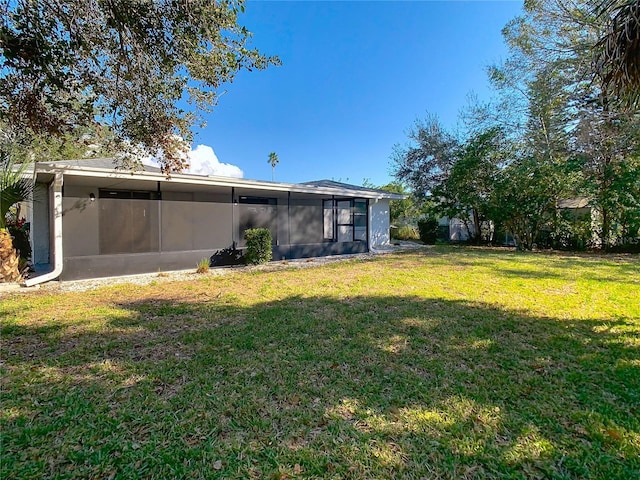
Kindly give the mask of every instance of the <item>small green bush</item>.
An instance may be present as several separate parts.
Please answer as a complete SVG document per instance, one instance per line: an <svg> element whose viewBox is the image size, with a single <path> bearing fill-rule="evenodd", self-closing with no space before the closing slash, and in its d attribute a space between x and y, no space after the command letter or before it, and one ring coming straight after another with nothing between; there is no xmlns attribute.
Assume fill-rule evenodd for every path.
<svg viewBox="0 0 640 480"><path fill-rule="evenodd" d="M424 243L430 245L435 244L438 234L438 220L434 218L430 217L424 217L418 220L418 228L420 240Z"/></svg>
<svg viewBox="0 0 640 480"><path fill-rule="evenodd" d="M418 231L415 226L407 225L396 227L391 228L391 238L398 240L419 240L419 235Z"/></svg>
<svg viewBox="0 0 640 480"><path fill-rule="evenodd" d="M272 242L271 233L268 229L262 228L258 228L256 229L249 229L245 231L246 249L244 257L247 264L261 264L269 262L272 258L272 251L271 244Z"/></svg>

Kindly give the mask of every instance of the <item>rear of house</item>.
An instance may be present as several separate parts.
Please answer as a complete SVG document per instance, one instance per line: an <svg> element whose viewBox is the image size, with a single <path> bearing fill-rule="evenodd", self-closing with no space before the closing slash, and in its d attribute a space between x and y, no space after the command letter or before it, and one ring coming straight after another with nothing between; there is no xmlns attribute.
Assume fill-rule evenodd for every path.
<svg viewBox="0 0 640 480"><path fill-rule="evenodd" d="M242 262L245 229L262 227L271 230L273 259L288 259L367 252L389 242L389 200L403 197L387 192L329 181L290 184L219 177L177 174L169 178L153 169L137 172L113 170L111 159L64 163L36 163L36 192L30 215L34 262L47 279L56 278L67 280L192 268L201 258L211 258L211 265L229 265Z"/></svg>

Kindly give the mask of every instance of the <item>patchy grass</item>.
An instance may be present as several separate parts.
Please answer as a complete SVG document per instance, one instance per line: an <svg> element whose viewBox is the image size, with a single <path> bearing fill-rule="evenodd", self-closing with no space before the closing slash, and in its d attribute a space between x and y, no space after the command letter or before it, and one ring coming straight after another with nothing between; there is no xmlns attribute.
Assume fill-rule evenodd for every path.
<svg viewBox="0 0 640 480"><path fill-rule="evenodd" d="M297 270L239 273L143 287L120 286L67 294L40 292L7 296L0 303L2 362L0 478L53 478L479 478L631 479L640 477L640 265L638 257L602 257L529 254L465 248L440 248Z"/></svg>

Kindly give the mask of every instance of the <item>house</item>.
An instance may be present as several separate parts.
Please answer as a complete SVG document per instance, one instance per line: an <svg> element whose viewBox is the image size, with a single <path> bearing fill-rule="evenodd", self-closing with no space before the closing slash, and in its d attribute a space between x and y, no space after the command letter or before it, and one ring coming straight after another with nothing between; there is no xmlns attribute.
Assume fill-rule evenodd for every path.
<svg viewBox="0 0 640 480"><path fill-rule="evenodd" d="M592 214L592 209L589 198L585 197L576 197L563 199L558 200L557 205L557 209L561 211L568 212L573 218L577 218L589 216Z"/></svg>
<svg viewBox="0 0 640 480"><path fill-rule="evenodd" d="M326 180L315 182L293 184L188 174L173 174L170 179L154 167L134 172L114 169L112 159L35 163L34 172L36 186L28 220L31 225L33 259L38 275L28 280L27 286L56 278L67 280L193 268L201 258L210 258L212 266L241 263L245 229L262 227L271 230L273 258L278 260L332 255L362 253L389 242L389 200L405 198L398 194Z"/></svg>

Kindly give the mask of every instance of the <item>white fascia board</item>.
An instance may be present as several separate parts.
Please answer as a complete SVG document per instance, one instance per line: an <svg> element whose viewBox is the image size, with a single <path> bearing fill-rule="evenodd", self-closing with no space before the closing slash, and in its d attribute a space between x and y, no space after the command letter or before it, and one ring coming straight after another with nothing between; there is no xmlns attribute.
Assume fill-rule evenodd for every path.
<svg viewBox="0 0 640 480"><path fill-rule="evenodd" d="M124 180L134 178L138 180L159 182L176 184L214 186L244 188L267 191L272 191L355 197L374 199L404 199L403 195L388 193L369 192L357 190L312 186L241 179L230 177L210 176L206 177L197 175L183 174L172 174L169 180L166 174L143 171L120 171L109 169L81 167L72 167L65 165L56 165L55 163L39 162L35 167L37 172L53 174L60 172L67 176L73 176L118 179Z"/></svg>

